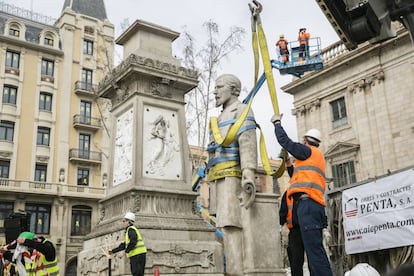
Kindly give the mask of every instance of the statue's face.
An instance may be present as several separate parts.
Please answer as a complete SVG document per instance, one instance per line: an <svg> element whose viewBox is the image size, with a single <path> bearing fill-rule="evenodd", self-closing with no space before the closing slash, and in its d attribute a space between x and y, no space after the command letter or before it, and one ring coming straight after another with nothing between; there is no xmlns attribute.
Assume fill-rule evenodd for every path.
<svg viewBox="0 0 414 276"><path fill-rule="evenodd" d="M216 80L216 82L214 92L216 103L216 107L218 107L222 105L226 105L227 101L228 103L232 96L232 88L229 86L224 78L223 78Z"/></svg>

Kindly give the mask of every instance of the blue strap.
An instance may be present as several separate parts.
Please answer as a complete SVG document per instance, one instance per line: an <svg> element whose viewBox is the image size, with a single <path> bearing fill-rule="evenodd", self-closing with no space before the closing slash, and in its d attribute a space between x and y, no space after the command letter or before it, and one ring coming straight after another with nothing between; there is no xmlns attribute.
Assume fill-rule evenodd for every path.
<svg viewBox="0 0 414 276"><path fill-rule="evenodd" d="M225 157L217 157L210 159L207 165L207 168L210 168L219 163L230 161L240 161L240 160L239 156L227 156Z"/></svg>
<svg viewBox="0 0 414 276"><path fill-rule="evenodd" d="M222 127L227 125L234 124L238 119L239 118L234 118L236 119L233 119L221 122L218 125L218 127ZM255 121L255 118L252 116L247 116L245 120L246 121Z"/></svg>
<svg viewBox="0 0 414 276"><path fill-rule="evenodd" d="M211 142L207 147L207 151L211 153L212 152L216 152L218 148L223 148L223 147L215 142ZM233 148L238 148L239 146L238 142L236 141L233 142L226 147L224 148L230 148L228 149L232 148L235 149Z"/></svg>
<svg viewBox="0 0 414 276"><path fill-rule="evenodd" d="M238 130L237 135L239 135L245 131L252 129L255 129L256 127L256 125L247 125L249 126L245 126L239 129L239 132Z"/></svg>

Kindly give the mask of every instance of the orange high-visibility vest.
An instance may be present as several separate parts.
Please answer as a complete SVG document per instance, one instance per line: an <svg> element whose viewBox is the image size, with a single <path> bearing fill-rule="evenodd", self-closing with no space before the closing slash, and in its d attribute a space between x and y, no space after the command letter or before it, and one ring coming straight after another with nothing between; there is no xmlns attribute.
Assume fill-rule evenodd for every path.
<svg viewBox="0 0 414 276"><path fill-rule="evenodd" d="M308 45L310 36L310 33L305 33L307 32L300 34L299 34L298 38L300 45Z"/></svg>
<svg viewBox="0 0 414 276"><path fill-rule="evenodd" d="M284 39L281 39L276 42L276 46L278 46L280 50L280 53L287 53L288 51L288 47L287 45L288 41Z"/></svg>
<svg viewBox="0 0 414 276"><path fill-rule="evenodd" d="M306 193L311 199L325 207L326 205L324 195L326 186L325 177L325 161L322 152L317 147L309 146L311 150L311 156L305 160L296 160L294 166L294 172L290 181L290 185L287 190L286 199L288 207L287 224L289 228L293 228L292 214L293 212L293 195L296 193Z"/></svg>

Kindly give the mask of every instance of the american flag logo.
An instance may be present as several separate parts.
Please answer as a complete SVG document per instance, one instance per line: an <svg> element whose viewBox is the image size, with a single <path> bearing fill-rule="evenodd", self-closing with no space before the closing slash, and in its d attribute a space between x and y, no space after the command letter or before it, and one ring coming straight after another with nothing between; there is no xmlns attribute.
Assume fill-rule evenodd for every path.
<svg viewBox="0 0 414 276"><path fill-rule="evenodd" d="M354 197L354 198L349 199L345 204L345 216L348 217L353 217L357 215L358 213L358 199Z"/></svg>

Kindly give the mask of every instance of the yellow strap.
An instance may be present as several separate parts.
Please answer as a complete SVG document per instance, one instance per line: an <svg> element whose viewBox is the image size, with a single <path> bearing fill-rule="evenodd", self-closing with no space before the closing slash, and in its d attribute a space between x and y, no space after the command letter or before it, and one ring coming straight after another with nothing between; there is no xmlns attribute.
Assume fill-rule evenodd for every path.
<svg viewBox="0 0 414 276"><path fill-rule="evenodd" d="M216 170L214 166L213 168L209 170L208 175L208 181L212 181L223 178L228 177L236 177L241 178L242 174L240 170L241 169L233 168L226 169L220 170Z"/></svg>
<svg viewBox="0 0 414 276"><path fill-rule="evenodd" d="M222 146L227 146L233 141L237 134L241 126L245 120L251 107L253 101L253 97L251 97L248 104L247 105L240 116L237 120L230 128L224 139L222 137L220 130L219 130L217 117L211 117L210 122L210 128L212 132L214 139L216 143Z"/></svg>
<svg viewBox="0 0 414 276"><path fill-rule="evenodd" d="M274 111L274 115L275 114L279 115L279 110L278 103L274 81L270 59L265 35L261 23L259 23L257 27L258 27L258 36L260 48L264 70L271 99Z"/></svg>
<svg viewBox="0 0 414 276"><path fill-rule="evenodd" d="M259 52L258 45L257 34L254 30L252 33L252 45L254 57L254 84L256 84L258 79L259 65Z"/></svg>
<svg viewBox="0 0 414 276"><path fill-rule="evenodd" d="M254 75L255 83L257 83L259 60L259 45L262 58L263 65L269 92L274 112L274 114L280 114L278 103L276 91L268 49L266 39L260 19L259 20L252 15L252 45L254 57L255 71ZM280 166L277 171L273 171L270 164L268 157L264 138L263 133L259 125L257 125L260 130L260 153L263 167L266 173L266 174L275 176L277 178L281 177L285 170L285 160L282 160L282 164ZM259 31L256 34L256 28Z"/></svg>

